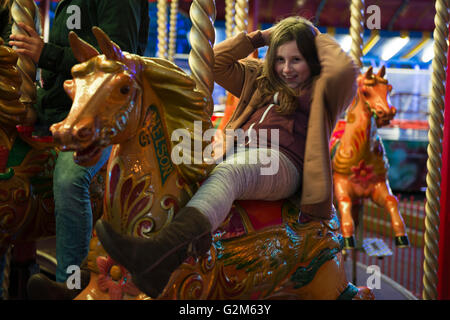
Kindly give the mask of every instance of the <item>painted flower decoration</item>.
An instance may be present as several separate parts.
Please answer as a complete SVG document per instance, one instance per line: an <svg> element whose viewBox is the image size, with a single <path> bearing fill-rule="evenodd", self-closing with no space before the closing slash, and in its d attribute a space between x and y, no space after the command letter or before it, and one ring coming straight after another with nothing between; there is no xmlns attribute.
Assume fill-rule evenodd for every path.
<svg viewBox="0 0 450 320"><path fill-rule="evenodd" d="M98 256L96 260L98 268L100 273L98 279L98 285L101 291L105 292L109 292L110 298L112 300L122 300L125 293L132 296L136 296L140 294L140 290L133 284L131 280L131 276L127 270L123 267L119 265L112 259L109 257Z"/></svg>
<svg viewBox="0 0 450 320"><path fill-rule="evenodd" d="M363 186L363 187L367 187L368 185L376 180L376 176L373 171L373 165L366 165L364 161L365 160L361 160L358 165L359 166L352 167L351 169L353 173L350 177L350 181L356 184L359 184Z"/></svg>

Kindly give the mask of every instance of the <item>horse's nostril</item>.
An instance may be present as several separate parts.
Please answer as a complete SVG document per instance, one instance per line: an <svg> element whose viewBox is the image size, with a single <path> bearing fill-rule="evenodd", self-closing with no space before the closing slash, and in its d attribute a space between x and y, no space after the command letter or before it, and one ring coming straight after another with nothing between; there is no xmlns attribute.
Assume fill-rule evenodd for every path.
<svg viewBox="0 0 450 320"><path fill-rule="evenodd" d="M91 139L94 131L92 126L83 126L83 127L76 130L75 135L80 141L85 141Z"/></svg>
<svg viewBox="0 0 450 320"><path fill-rule="evenodd" d="M78 130L77 134L78 138L82 139L83 140L92 136L92 130L89 128L83 128L79 130Z"/></svg>
<svg viewBox="0 0 450 320"><path fill-rule="evenodd" d="M92 140L94 138L95 130L95 123L94 119L88 117L79 121L79 123L74 125L72 132L74 138L80 142L84 142Z"/></svg>

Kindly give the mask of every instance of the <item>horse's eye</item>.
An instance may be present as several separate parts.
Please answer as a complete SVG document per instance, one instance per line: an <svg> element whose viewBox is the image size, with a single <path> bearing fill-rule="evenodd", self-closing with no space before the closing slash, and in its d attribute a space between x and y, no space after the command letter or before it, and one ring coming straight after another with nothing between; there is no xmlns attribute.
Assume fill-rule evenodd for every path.
<svg viewBox="0 0 450 320"><path fill-rule="evenodd" d="M129 93L130 91L130 87L128 86L124 86L120 88L120 93L125 95Z"/></svg>

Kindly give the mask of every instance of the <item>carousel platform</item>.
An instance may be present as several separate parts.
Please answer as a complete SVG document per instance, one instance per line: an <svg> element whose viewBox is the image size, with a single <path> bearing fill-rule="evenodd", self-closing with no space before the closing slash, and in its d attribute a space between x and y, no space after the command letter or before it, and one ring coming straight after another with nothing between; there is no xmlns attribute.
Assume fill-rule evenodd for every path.
<svg viewBox="0 0 450 320"><path fill-rule="evenodd" d="M418 300L415 296L407 290L389 278L381 274L379 288L372 288L376 300ZM371 275L372 274L367 272L367 266L357 261L356 268L356 280L355 282L353 271L353 263L351 259L346 259L345 264L345 268L348 280L353 282L356 286L367 286L368 280Z"/></svg>
<svg viewBox="0 0 450 320"><path fill-rule="evenodd" d="M376 300L415 300L417 298L404 288L389 278L381 274L379 288L373 288L373 290ZM55 239L53 238L40 241L37 245L38 254L37 259L37 263L39 264L41 271L50 276L54 275L55 271L55 265L56 261L55 256ZM367 285L368 279L371 275L371 274L367 272L367 266L359 262L356 265L356 279L353 273L354 266L351 258L349 257L345 259L345 267L348 279L358 286Z"/></svg>

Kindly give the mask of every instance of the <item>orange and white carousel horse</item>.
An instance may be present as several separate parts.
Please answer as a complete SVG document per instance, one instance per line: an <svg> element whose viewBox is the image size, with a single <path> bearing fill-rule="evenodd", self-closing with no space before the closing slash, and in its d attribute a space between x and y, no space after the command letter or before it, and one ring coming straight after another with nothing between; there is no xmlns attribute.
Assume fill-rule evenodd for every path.
<svg viewBox="0 0 450 320"><path fill-rule="evenodd" d="M98 27L93 30L103 54L71 33L70 42L75 55L81 63L72 68L73 80L65 82L65 89L74 101L71 111L66 119L52 127L54 138L64 150L74 150L74 160L83 166L95 162L102 148L110 144L114 145L108 164L103 217L117 232L137 237L150 237L171 222L178 209L184 206L213 166L205 162L175 165L170 158L176 142L171 140L172 134L177 128L183 128L191 132L191 146L198 144L205 147L208 142L202 141L202 134L194 135L194 121L201 122L203 131L213 126L206 112L204 96L195 89L196 83L177 66L163 59L142 57L123 52ZM372 291L365 287L357 288L347 281L341 257L342 239L338 233L338 218L329 221L302 223L298 222L298 211L288 202L243 201L237 203L225 222L215 233L209 253L202 258L186 260L172 275L159 299L373 299ZM93 236L88 257L88 266L91 272L90 283L76 299L150 299L133 285L128 271L108 257L97 237Z"/></svg>
<svg viewBox="0 0 450 320"><path fill-rule="evenodd" d="M373 74L372 67L358 77L358 89L355 97L347 112L345 121L340 121L333 132L330 144L331 149L334 187L334 194L341 220L342 234L344 238L346 248L353 248L355 244L354 238L355 224L362 199L369 198L378 205L384 208L390 214L392 226L395 234L395 242L397 246L409 246L405 225L398 207L398 200L392 193L387 176L389 166L381 139L377 133L377 128L387 125L396 113L395 107L389 105L388 94L393 88L384 77L385 73L384 65L377 74Z"/></svg>

